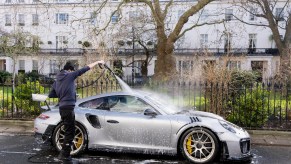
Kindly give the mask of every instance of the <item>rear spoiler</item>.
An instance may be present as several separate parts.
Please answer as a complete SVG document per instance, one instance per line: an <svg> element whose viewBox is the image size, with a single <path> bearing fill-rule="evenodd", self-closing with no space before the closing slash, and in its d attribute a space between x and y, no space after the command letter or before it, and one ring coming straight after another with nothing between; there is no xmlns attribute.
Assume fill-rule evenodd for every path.
<svg viewBox="0 0 291 164"><path fill-rule="evenodd" d="M32 94L32 100L40 103L39 104L40 109L44 109L40 107L42 106L40 104L41 102L45 102L45 103L48 108L48 110L51 110L46 100L48 97L48 95L44 94Z"/></svg>

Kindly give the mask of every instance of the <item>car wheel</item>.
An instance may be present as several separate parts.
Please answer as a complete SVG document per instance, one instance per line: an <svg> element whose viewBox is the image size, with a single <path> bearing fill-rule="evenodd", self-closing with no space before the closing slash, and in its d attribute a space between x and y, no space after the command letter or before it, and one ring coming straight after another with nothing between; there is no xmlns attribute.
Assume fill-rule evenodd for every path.
<svg viewBox="0 0 291 164"><path fill-rule="evenodd" d="M188 130L183 134L181 138L179 147L181 152L186 159L193 163L200 163L200 164L204 163L208 163L214 160L216 157L218 153L219 146L218 141L215 135L209 130L201 127L197 128L192 128Z"/></svg>
<svg viewBox="0 0 291 164"><path fill-rule="evenodd" d="M80 123L76 123L75 126L75 134L71 148L71 155L77 155L84 151L87 147L88 139L87 134L84 128ZM64 124L62 123L56 127L54 132L53 135L53 139L52 137L54 147L59 151L61 151L62 147L62 144L64 140L64 135L65 133L64 128Z"/></svg>

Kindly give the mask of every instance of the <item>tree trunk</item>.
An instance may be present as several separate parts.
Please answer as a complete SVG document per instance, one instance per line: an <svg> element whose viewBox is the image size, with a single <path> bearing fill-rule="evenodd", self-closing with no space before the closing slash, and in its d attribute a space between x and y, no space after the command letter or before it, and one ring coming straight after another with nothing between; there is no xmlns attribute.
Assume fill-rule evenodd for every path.
<svg viewBox="0 0 291 164"><path fill-rule="evenodd" d="M290 59L291 53L290 51L287 47L282 53L282 55L280 51L280 69L279 78L280 82L284 84L286 83L290 83L291 81L291 57Z"/></svg>
<svg viewBox="0 0 291 164"><path fill-rule="evenodd" d="M174 46L171 42L170 44L165 41L166 42L159 42L157 47L157 61L155 64L155 79L165 81L167 81L176 74L176 63L175 59L173 55Z"/></svg>

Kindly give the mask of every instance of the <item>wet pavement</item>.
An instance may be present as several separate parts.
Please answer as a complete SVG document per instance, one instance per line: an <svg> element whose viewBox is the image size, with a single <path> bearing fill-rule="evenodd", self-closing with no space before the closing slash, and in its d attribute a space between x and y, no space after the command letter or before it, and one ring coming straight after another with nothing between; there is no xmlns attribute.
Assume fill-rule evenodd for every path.
<svg viewBox="0 0 291 164"><path fill-rule="evenodd" d="M0 163L6 164L47 163L58 163L56 160L58 153L51 145L37 143L33 136L33 121L5 120L0 120ZM290 164L291 158L291 132L273 131L267 131L255 130L249 132L251 136L251 141L252 145L251 152L254 156L252 159L251 164ZM149 155L125 153L102 152L98 151L87 151L81 155L73 158L81 164L101 164L99 163L106 164L118 163L125 164L160 164L164 163L179 164L186 164L187 162L180 157L163 155ZM213 164L222 164L220 161ZM233 163L232 161L226 163Z"/></svg>
<svg viewBox="0 0 291 164"><path fill-rule="evenodd" d="M251 137L251 143L255 145L259 145L278 146L290 146L291 148L291 132L278 131L258 130L249 130L248 132L250 133ZM11 120L0 120L0 134L7 134L28 135L32 135L34 134L33 130L33 121L29 121Z"/></svg>
<svg viewBox="0 0 291 164"><path fill-rule="evenodd" d="M27 135L14 135L2 134L0 137L0 154L1 164L13 164L50 163L59 163L55 160L58 154L54 148L48 144L38 144L35 140L33 136ZM188 163L181 158L176 156L158 155L146 155L142 154L122 153L103 152L97 151L87 151L81 155L73 158L81 164L115 164L113 163L122 164L184 164ZM290 151L291 153L291 147L281 146L272 146L252 145L251 151L254 156L251 162L247 162L250 164L290 164L291 158ZM216 162L212 164L221 164L226 162ZM233 164L234 162L230 160L229 164ZM242 164L246 164L246 163L240 162Z"/></svg>

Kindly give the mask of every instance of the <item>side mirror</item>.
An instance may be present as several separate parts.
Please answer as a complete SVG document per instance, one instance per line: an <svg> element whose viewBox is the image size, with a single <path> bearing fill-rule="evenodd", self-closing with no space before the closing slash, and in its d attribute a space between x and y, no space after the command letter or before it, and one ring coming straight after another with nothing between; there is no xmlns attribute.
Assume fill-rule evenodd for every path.
<svg viewBox="0 0 291 164"><path fill-rule="evenodd" d="M152 109L145 109L144 111L144 115L154 117L157 115L159 115Z"/></svg>

